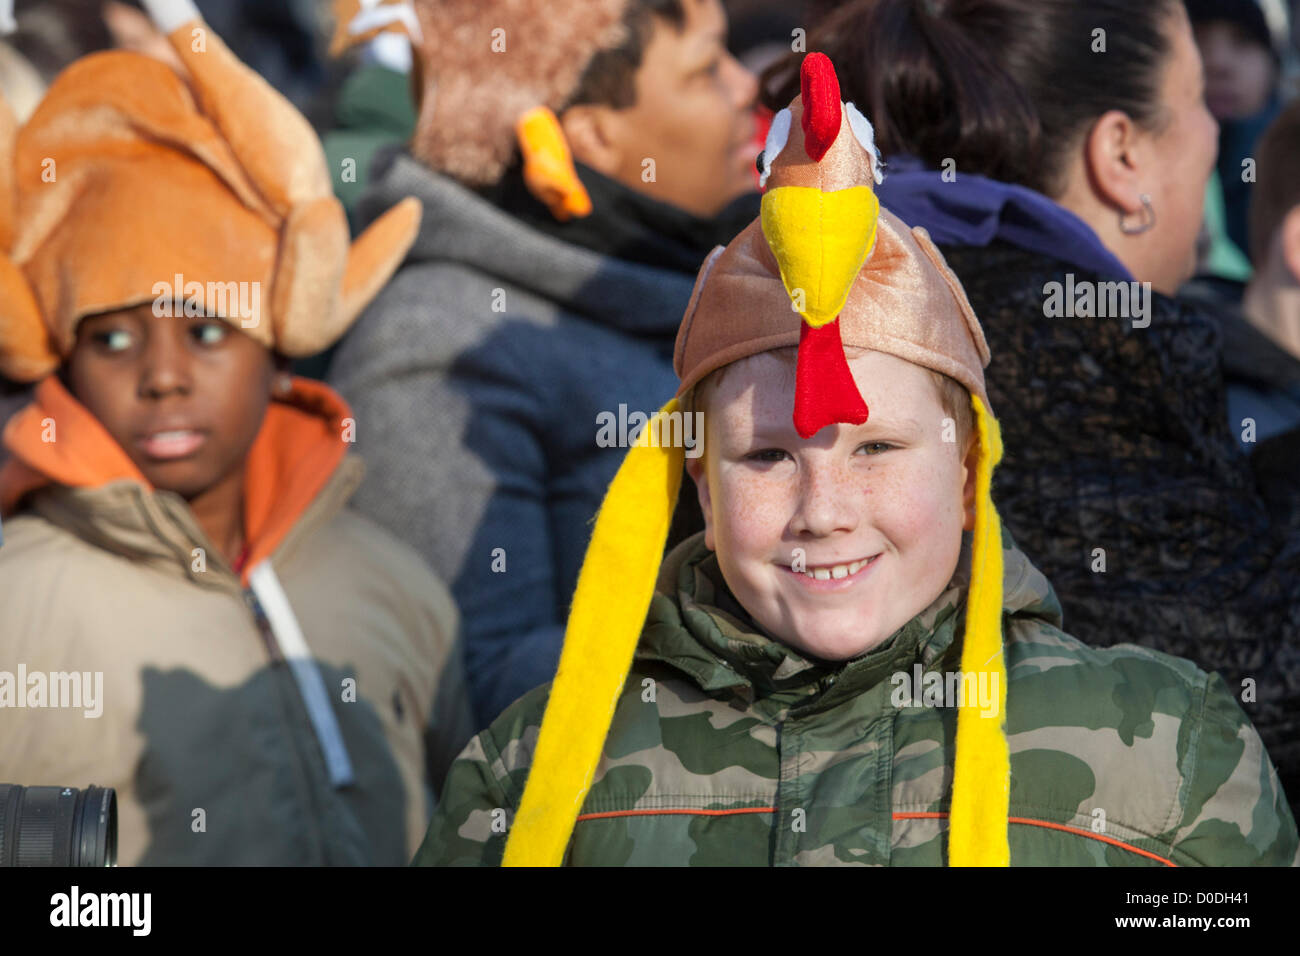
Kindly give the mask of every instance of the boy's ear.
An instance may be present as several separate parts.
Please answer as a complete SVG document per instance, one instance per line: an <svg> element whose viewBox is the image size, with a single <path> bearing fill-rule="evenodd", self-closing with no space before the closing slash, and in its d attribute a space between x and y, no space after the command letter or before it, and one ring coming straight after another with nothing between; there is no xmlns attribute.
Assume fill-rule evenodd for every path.
<svg viewBox="0 0 1300 956"><path fill-rule="evenodd" d="M704 457L686 458L685 465L687 472L695 484L701 511L705 525L705 545L710 550L716 550L714 543L710 502L710 495L708 486L707 471L704 464Z"/></svg>
<svg viewBox="0 0 1300 956"><path fill-rule="evenodd" d="M968 448L963 465L963 507L964 515L963 530L968 531L974 531L976 509L975 504L977 466L981 449L978 437L973 435L969 441Z"/></svg>

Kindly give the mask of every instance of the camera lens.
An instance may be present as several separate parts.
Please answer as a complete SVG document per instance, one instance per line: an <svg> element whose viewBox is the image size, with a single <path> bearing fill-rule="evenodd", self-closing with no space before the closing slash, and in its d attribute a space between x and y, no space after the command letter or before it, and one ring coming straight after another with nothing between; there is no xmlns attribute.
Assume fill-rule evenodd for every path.
<svg viewBox="0 0 1300 956"><path fill-rule="evenodd" d="M54 786L34 787L0 784L0 866L102 867L116 865L117 834L116 799L114 789L89 786L83 790Z"/></svg>

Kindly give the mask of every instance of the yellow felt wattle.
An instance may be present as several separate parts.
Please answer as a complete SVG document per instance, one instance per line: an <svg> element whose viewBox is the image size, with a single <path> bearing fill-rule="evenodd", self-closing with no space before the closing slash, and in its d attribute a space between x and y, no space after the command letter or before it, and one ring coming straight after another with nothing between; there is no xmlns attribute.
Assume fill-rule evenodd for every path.
<svg viewBox="0 0 1300 956"><path fill-rule="evenodd" d="M986 716L977 700L965 700L958 713L953 791L949 822L949 864L953 866L1008 866L1010 858L1007 828L1009 808L1009 747L1005 732L1007 676L1002 640L1003 566L1000 520L991 500L991 475L1003 452L999 425L977 396L972 395L980 450L976 471L976 511L972 550L972 562L961 670L964 675L987 673L989 682L996 680L997 710Z"/></svg>
<svg viewBox="0 0 1300 956"><path fill-rule="evenodd" d="M505 850L503 866L560 866L581 805L590 787L654 591L683 468L684 454L682 447L663 447L656 442L674 431L661 418L662 429L652 420L629 450L601 505L575 591L556 677L553 681L530 772ZM681 414L675 397L659 411L660 417Z"/></svg>
<svg viewBox="0 0 1300 956"><path fill-rule="evenodd" d="M880 203L869 185L826 192L814 187L782 186L766 191L761 202L762 231L777 261L782 281L796 309L814 329L833 321L844 307L847 297L874 244Z"/></svg>

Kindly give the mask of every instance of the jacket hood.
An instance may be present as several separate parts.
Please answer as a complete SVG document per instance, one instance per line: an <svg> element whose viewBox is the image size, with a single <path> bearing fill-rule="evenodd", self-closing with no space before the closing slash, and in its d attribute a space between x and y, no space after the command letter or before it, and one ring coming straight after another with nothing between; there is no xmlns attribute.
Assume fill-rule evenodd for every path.
<svg viewBox="0 0 1300 956"><path fill-rule="evenodd" d="M3 442L10 455L0 472L0 513L10 515L25 494L52 486L65 491L56 519L86 537L125 553L170 555L190 565L189 548L181 548L177 536L208 543L183 500L175 492L155 490L105 428L52 374L37 385L32 402L12 417L3 430ZM247 455L244 482L245 536L249 550L242 577L280 546L334 476L346 456L347 444L341 438L351 408L324 383L294 377L291 393L270 403L261 428ZM153 524L133 504L162 509L172 520L167 531ZM348 494L360 479L359 468L348 468ZM57 440L49 440L49 424L57 428ZM161 538L169 539L160 553Z"/></svg>
<svg viewBox="0 0 1300 956"><path fill-rule="evenodd" d="M970 570L971 534L965 532L958 566L948 586L925 609L879 646L848 662L829 662L802 655L799 651L768 636L734 597L723 578L715 553L705 547L703 531L681 542L664 559L637 659L663 662L687 673L705 692L729 687L750 701L763 696L787 704L827 691L817 703L819 709L866 690L896 671L905 670L918 661L927 668L959 649ZM1033 619L1060 630L1063 625L1061 608L1049 582L1014 545L1004 527L1003 617Z"/></svg>
<svg viewBox="0 0 1300 956"><path fill-rule="evenodd" d="M503 289L521 289L557 303L568 311L633 334L675 336L694 285L695 274L619 259L561 240L535 229L449 177L433 172L403 151L376 158L373 182L356 207L360 226L391 205L394 197L414 196L423 204L424 213L418 234L404 264L453 263L500 280Z"/></svg>

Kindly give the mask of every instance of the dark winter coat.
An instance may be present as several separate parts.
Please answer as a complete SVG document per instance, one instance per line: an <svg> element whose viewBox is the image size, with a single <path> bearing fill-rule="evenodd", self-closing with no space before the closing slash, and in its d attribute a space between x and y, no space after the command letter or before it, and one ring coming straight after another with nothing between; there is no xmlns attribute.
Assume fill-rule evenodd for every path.
<svg viewBox="0 0 1300 956"><path fill-rule="evenodd" d="M995 474L994 496L1001 515L1022 549L1053 583L1064 610L1064 626L1070 633L1095 646L1134 641L1191 660L1205 670L1220 672L1257 725L1293 802L1300 793L1300 529L1272 519L1238 435L1227 428L1221 324L1189 306L1151 292L1149 325L1139 329L1123 317L1046 317L1044 287L1073 273L1075 286L1099 277L1081 268L995 240L985 247L942 246L980 319L994 360L986 372L990 398L1001 424L1006 454Z"/></svg>

